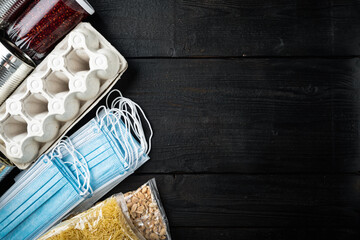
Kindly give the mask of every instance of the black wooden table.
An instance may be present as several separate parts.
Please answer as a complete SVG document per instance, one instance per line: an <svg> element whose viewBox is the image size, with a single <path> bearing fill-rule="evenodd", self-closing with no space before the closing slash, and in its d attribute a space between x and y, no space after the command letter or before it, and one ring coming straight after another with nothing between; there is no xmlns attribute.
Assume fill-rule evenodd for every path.
<svg viewBox="0 0 360 240"><path fill-rule="evenodd" d="M147 114L155 132L150 161L106 196L136 188L152 177L156 178L174 239L302 239L360 239L360 57L360 1L350 0L110 0L90 0L98 13L88 19L129 61L129 69L117 86L126 96L139 103ZM92 112L86 119L93 117Z"/></svg>

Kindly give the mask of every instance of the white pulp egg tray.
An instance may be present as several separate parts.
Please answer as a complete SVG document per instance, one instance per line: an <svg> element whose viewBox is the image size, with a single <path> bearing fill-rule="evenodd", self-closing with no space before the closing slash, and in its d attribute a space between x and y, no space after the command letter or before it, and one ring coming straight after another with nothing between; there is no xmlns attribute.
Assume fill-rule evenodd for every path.
<svg viewBox="0 0 360 240"><path fill-rule="evenodd" d="M6 101L0 108L0 151L4 154L20 169L24 169L30 166L33 161L63 137L67 131L87 113L111 88L115 84L127 67L127 63L123 56L97 31L88 23L81 23L68 34L33 72Z"/></svg>

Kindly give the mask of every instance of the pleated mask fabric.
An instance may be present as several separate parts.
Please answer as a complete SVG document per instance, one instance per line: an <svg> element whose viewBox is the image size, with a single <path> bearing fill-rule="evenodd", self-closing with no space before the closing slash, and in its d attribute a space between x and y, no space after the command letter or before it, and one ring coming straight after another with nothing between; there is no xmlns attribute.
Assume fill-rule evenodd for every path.
<svg viewBox="0 0 360 240"><path fill-rule="evenodd" d="M15 183L0 199L0 239L33 239L38 237L68 214L76 207L86 201L96 201L113 187L132 173L149 159L148 154L151 148L152 131L150 124L141 108L129 99L119 96L110 107L100 107L95 118L90 121L69 137L59 142L51 151L41 156L37 162L24 174ZM146 138L142 123L142 119L146 121L150 132L150 137Z"/></svg>

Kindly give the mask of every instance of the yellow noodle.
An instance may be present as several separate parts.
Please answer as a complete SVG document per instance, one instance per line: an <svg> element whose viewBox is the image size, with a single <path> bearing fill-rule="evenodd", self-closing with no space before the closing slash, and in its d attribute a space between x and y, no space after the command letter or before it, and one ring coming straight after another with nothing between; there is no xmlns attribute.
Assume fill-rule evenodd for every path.
<svg viewBox="0 0 360 240"><path fill-rule="evenodd" d="M39 239L56 240L65 240L69 239L74 240L80 239L101 240L117 239L124 240L137 240L139 239L128 224L124 215L115 198L112 197L100 203L87 211L80 214L60 224L55 228L51 230Z"/></svg>

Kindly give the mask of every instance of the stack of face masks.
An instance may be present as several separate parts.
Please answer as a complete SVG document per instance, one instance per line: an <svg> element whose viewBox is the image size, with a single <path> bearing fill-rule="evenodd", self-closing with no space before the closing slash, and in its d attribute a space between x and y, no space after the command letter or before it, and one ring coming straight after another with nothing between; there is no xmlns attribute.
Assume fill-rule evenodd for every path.
<svg viewBox="0 0 360 240"><path fill-rule="evenodd" d="M136 103L121 96L113 101L112 107L101 107L98 111L97 116L81 128L70 137L62 141L48 153L41 156L39 160L24 174L14 184L0 199L0 239L32 239L38 237L76 208L81 210L90 206L149 159L148 154L151 147L152 129L143 112ZM146 138L142 124L141 116L147 121L151 134L149 139Z"/></svg>

